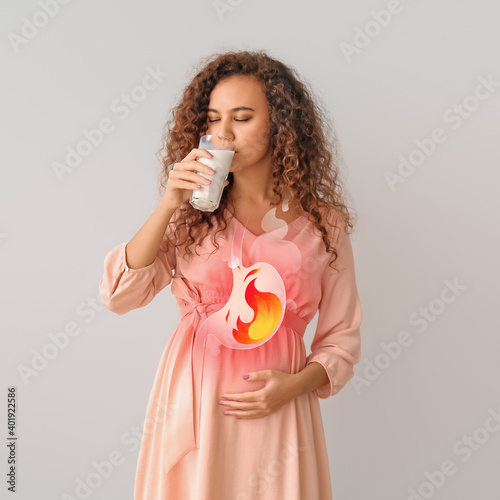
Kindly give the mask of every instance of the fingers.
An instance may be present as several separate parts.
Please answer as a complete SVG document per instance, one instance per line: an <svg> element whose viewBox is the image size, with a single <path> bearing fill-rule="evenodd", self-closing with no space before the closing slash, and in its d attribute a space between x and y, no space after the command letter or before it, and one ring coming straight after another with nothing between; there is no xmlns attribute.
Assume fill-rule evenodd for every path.
<svg viewBox="0 0 500 500"><path fill-rule="evenodd" d="M197 158L203 158L212 159L213 157L210 152L204 149L193 149L183 160L174 164L173 169L180 170L194 170L194 169L208 173L212 171L211 167L203 163L198 161Z"/></svg>
<svg viewBox="0 0 500 500"><path fill-rule="evenodd" d="M198 157L204 157L208 159L212 159L213 155L207 150L206 149L202 149L194 148L188 154L182 161L186 161L194 160Z"/></svg>
<svg viewBox="0 0 500 500"><path fill-rule="evenodd" d="M182 162L175 163L172 169L169 173L169 177L172 181L172 187L184 189L199 189L200 185L208 185L212 182L208 177L214 175L214 170L210 167L193 159L189 160L190 152ZM203 156L210 154L205 150L195 150L204 152ZM201 175L201 172L206 175Z"/></svg>
<svg viewBox="0 0 500 500"><path fill-rule="evenodd" d="M196 171L184 170L180 170L172 169L171 174L172 178L181 181L186 182L191 181L191 183L207 185L211 183L211 180L202 175ZM208 176L214 175L210 171L205 173Z"/></svg>
<svg viewBox="0 0 500 500"><path fill-rule="evenodd" d="M169 171L167 185L170 189L191 190L199 189L203 185L208 185L212 182L210 178L215 172L210 166L206 165L197 159L204 158L210 159L214 157L210 152L205 149L194 148L182 161L174 163L173 168ZM224 183L224 188L230 183L226 179Z"/></svg>
<svg viewBox="0 0 500 500"><path fill-rule="evenodd" d="M168 183L172 188L179 189L184 189L193 190L200 189L200 185L195 183L182 180L178 179L173 179L173 178L168 181Z"/></svg>

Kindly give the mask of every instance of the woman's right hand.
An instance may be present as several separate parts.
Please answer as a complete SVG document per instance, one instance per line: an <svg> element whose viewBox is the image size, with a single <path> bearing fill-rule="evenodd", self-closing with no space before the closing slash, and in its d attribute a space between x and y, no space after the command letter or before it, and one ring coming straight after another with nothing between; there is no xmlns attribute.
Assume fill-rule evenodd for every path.
<svg viewBox="0 0 500 500"><path fill-rule="evenodd" d="M199 149L195 148L180 162L175 163L169 173L165 191L163 198L168 205L175 209L184 202L189 200L192 191L200 188L199 185L209 185L210 181L197 172L203 172L212 176L212 168L194 159L198 157L204 157L210 159L213 157L206 149ZM229 183L226 179L224 187Z"/></svg>

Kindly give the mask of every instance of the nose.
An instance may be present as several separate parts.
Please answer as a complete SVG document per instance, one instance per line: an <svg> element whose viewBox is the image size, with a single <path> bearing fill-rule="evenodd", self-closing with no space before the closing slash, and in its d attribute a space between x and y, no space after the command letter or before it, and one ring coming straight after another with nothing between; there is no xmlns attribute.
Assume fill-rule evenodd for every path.
<svg viewBox="0 0 500 500"><path fill-rule="evenodd" d="M231 144L233 143L233 139L230 137L234 137L229 131L225 130L224 131L220 131L217 133L217 137L222 141L224 140L230 142Z"/></svg>
<svg viewBox="0 0 500 500"><path fill-rule="evenodd" d="M226 136L228 135L222 135L220 132L218 135L219 139L224 140L231 141L232 143L232 139L230 139Z"/></svg>
<svg viewBox="0 0 500 500"><path fill-rule="evenodd" d="M234 140L234 135L231 128L230 119L222 119L220 121L211 125L218 125L214 131L219 139L228 141L232 143Z"/></svg>

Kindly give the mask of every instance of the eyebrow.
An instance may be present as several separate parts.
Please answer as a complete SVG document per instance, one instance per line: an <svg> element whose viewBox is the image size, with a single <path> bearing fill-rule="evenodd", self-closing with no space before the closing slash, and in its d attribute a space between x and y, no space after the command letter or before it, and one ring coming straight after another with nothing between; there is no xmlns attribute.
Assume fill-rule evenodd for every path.
<svg viewBox="0 0 500 500"><path fill-rule="evenodd" d="M256 111L253 109L248 107L242 106L234 108L230 111L235 111L233 112L245 110L248 111ZM218 112L218 110L210 108L206 110L208 111L207 112L211 111L212 112Z"/></svg>

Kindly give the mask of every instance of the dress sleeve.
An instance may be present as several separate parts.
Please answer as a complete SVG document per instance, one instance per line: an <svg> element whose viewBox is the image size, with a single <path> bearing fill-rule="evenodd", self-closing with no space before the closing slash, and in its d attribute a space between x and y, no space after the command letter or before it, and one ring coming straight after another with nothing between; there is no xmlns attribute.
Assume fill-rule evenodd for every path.
<svg viewBox="0 0 500 500"><path fill-rule="evenodd" d="M353 365L359 362L361 357L360 342L360 326L362 319L362 312L355 279L355 271L353 253L350 239L348 233L344 229L336 228L337 237L334 245L338 253L337 259L333 264L339 271L334 270L328 263L332 258L331 253L321 278L321 298L319 304L319 314L317 328L311 346L311 353L306 359L306 365L312 362L318 362L324 367L328 375L329 382L313 391L319 398L325 399L338 393L354 375Z"/></svg>
<svg viewBox="0 0 500 500"><path fill-rule="evenodd" d="M126 246L128 242L124 242L115 247L104 258L104 272L99 284L99 293L104 305L110 310L119 315L123 315L133 309L144 307L165 287L171 282L176 263L175 246L167 243L167 236L171 230L169 224L160 244L159 249L152 263L142 268L129 268L126 259Z"/></svg>

